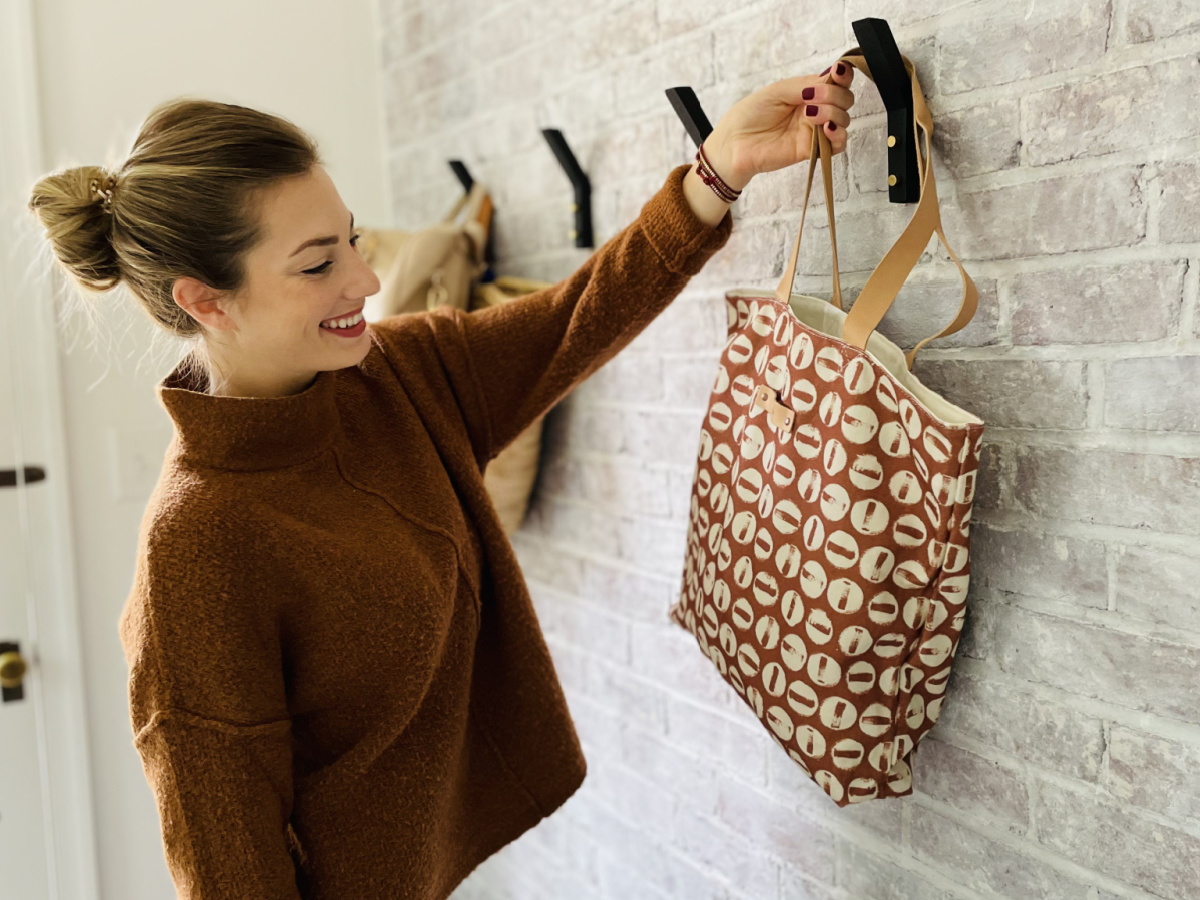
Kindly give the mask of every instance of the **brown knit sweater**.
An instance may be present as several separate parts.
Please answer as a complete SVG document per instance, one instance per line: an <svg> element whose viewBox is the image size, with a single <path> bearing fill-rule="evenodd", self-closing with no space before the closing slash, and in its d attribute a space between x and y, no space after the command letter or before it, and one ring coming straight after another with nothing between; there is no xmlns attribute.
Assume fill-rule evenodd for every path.
<svg viewBox="0 0 1200 900"><path fill-rule="evenodd" d="M142 522L134 583L118 627L128 666L133 741L156 799L168 867L181 899L192 900L441 900L481 862L556 810L581 785L587 766L516 558L483 485L482 470L519 433L632 341L672 300L732 233L729 213L714 229L698 219L684 199L680 164L630 223L563 282L507 304L468 313L450 309L391 317L368 325L374 345L360 365L321 373L305 392L282 398L218 398L174 369L156 388L176 431Z"/></svg>

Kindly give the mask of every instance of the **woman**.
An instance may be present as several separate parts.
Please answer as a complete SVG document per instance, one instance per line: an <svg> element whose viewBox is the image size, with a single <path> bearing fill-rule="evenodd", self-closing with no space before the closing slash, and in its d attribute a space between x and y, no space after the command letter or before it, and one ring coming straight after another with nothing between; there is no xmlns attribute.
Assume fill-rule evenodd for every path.
<svg viewBox="0 0 1200 900"><path fill-rule="evenodd" d="M758 174L808 159L813 126L823 128L836 154L844 151L853 68L774 82L736 103L703 144L710 165L724 183L705 184L694 165L678 165L633 221L562 282L515 302L468 313L449 308L364 324L360 310L380 283L355 249L354 223L308 137L286 120L238 106L194 100L168 102L152 111L119 172L85 166L45 176L30 199L60 264L85 289L103 291L123 282L157 324L193 345L156 390L176 429L140 530L135 580L118 625L127 661L133 740L157 801L168 867L182 898L369 900L445 897L484 859L552 813L580 786L586 763L518 564L484 488L482 469L511 440L631 341L662 311L732 232L728 198Z"/></svg>

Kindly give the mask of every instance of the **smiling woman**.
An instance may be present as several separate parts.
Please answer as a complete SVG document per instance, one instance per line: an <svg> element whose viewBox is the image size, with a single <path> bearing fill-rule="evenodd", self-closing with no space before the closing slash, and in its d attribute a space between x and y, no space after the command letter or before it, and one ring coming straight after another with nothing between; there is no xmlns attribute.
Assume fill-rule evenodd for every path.
<svg viewBox="0 0 1200 900"><path fill-rule="evenodd" d="M484 469L528 427L641 333L732 234L728 204L692 204L689 165L675 166L636 219L607 240L574 275L512 302L467 313L451 307L363 322L363 301L381 286L358 250L353 220L309 139L289 122L242 107L188 100L155 109L118 173L87 166L45 176L30 199L60 263L86 289L103 291L124 281L157 323L195 346L156 388L175 430L139 528L135 575L117 627L129 669L128 698L133 741L157 804L166 861L181 900L444 900L479 863L554 812L583 783L586 761L523 575L483 479Z"/></svg>
<svg viewBox="0 0 1200 900"><path fill-rule="evenodd" d="M281 397L304 391L320 372L358 364L370 348L364 325L346 321L361 313L365 298L379 290L379 280L357 252L352 218L324 167L314 141L287 119L237 105L184 97L160 105L150 112L125 163L115 173L90 165L47 174L32 189L29 206L39 216L59 265L87 292L107 291L123 281L157 324L194 345L184 364L202 366L209 394L242 397ZM324 328L331 321L346 328Z"/></svg>

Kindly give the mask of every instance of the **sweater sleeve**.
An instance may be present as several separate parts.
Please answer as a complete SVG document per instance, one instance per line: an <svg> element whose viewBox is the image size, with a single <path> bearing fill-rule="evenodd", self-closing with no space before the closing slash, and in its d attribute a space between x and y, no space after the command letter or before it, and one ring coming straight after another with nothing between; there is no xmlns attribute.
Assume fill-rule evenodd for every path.
<svg viewBox="0 0 1200 900"><path fill-rule="evenodd" d="M121 615L120 636L130 670L128 691L134 741L159 814L165 859L180 900L300 900L288 828L293 799L291 728L277 637L263 600L272 592L255 588L251 567L229 550L230 539L217 536L238 534L229 521L205 514L209 524L203 530L176 522L144 534L132 592ZM190 523L193 518L175 510L175 518Z"/></svg>
<svg viewBox="0 0 1200 900"><path fill-rule="evenodd" d="M625 347L659 315L730 236L733 224L730 212L714 227L702 222L691 209L682 188L690 163L672 168L661 188L644 204L637 218L599 247L577 271L557 284L501 305L468 311L442 306L425 315L439 357L463 415L476 457L482 468L525 429ZM383 324L385 353L398 350L386 340L387 319Z"/></svg>

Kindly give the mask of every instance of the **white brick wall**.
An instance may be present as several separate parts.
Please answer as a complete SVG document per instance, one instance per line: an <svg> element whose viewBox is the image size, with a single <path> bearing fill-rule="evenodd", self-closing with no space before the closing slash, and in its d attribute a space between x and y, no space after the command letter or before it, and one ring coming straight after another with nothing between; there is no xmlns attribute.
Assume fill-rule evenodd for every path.
<svg viewBox="0 0 1200 900"><path fill-rule="evenodd" d="M543 468L529 522L514 539L586 749L590 777L558 813L480 866L455 894L461 899L665 898L763 900L1111 900L1200 897L1200 277L1200 5L1194 0L1083 2L829 2L380 0L387 131L397 227L417 227L443 216L460 189L445 161L458 156L494 190L499 271L559 280L592 252L572 247L571 189L539 131L560 127L592 180L597 246L630 221L672 168L694 152L662 91L691 84L714 122L734 100L778 78L819 71L856 43L850 23L861 16L887 17L903 52L916 63L935 120L935 160L945 233L979 287L980 307L970 326L921 350L915 373L988 424L973 534L974 562L967 623L941 721L922 743L912 797L839 810L779 750L667 612L679 585L696 440L724 331L721 289L734 284L775 287L800 216L802 166L756 178L736 207L732 239L642 336L548 416ZM848 152L834 160L842 282L851 300L914 210L885 199L883 109L873 85L857 71ZM935 239L880 328L904 348L941 329L959 306L959 274ZM817 189L796 289L829 296L828 240Z"/></svg>

